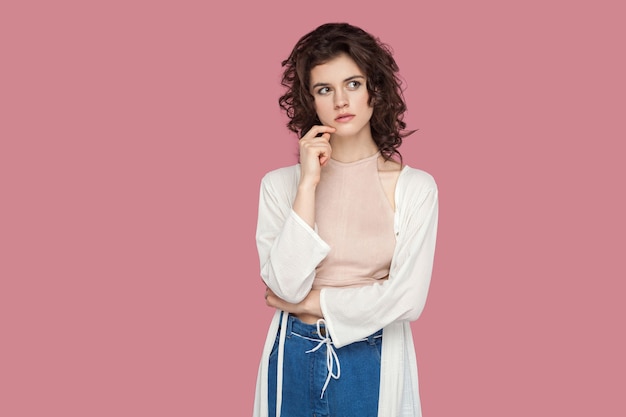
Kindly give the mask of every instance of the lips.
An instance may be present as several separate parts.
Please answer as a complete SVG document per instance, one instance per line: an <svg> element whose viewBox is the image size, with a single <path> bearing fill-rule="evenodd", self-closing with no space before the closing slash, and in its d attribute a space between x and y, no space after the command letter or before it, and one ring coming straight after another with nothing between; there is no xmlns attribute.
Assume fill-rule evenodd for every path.
<svg viewBox="0 0 626 417"><path fill-rule="evenodd" d="M336 123L337 122L342 123L348 122L351 120L356 116L352 114L342 114L335 118Z"/></svg>

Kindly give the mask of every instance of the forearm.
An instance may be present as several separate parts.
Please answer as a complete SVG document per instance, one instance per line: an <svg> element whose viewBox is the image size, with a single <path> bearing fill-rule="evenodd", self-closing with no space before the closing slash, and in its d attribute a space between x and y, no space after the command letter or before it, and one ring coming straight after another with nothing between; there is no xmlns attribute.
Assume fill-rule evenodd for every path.
<svg viewBox="0 0 626 417"><path fill-rule="evenodd" d="M304 182L299 184L297 193L293 205L294 212L312 228L315 229L315 192L317 186Z"/></svg>
<svg viewBox="0 0 626 417"><path fill-rule="evenodd" d="M300 169L301 174L295 199L293 205L293 209L310 227L314 229L315 221L315 192L321 176L321 170L330 158L331 153L330 140L331 133L335 132L335 128L327 126L315 125L300 140L299 144L300 150Z"/></svg>
<svg viewBox="0 0 626 417"><path fill-rule="evenodd" d="M266 305L291 313L299 317L306 322L314 322L319 318L323 317L320 304L320 290L311 290L305 298L300 303L290 303L278 297L269 287L266 291Z"/></svg>

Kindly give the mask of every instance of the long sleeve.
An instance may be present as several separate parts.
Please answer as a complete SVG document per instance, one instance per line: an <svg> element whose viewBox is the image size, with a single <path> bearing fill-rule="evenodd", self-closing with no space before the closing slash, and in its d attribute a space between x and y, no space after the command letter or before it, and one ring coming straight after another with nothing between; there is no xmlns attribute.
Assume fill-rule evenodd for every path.
<svg viewBox="0 0 626 417"><path fill-rule="evenodd" d="M401 174L396 189L396 231L397 241L390 269L389 279L383 283L355 288L324 288L321 292L321 308L335 346L340 347L367 336L393 322L417 320L424 307L430 283L435 251L438 217L438 191L435 181L428 173L407 167Z"/></svg>
<svg viewBox="0 0 626 417"><path fill-rule="evenodd" d="M261 269L261 276L265 283L283 300L293 303L301 302L310 291L315 275L315 268L327 255L330 248L309 225L300 218L292 209L299 177L299 165L274 170L265 175L261 182L256 237Z"/></svg>

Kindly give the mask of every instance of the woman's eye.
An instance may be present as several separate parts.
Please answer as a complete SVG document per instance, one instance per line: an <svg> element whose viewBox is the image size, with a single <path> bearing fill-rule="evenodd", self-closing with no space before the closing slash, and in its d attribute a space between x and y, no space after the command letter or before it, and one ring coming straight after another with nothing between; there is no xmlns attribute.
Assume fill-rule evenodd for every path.
<svg viewBox="0 0 626 417"><path fill-rule="evenodd" d="M355 89L357 88L362 84L358 81L351 81L348 83L348 87L352 89Z"/></svg>
<svg viewBox="0 0 626 417"><path fill-rule="evenodd" d="M327 94L330 91L328 87L323 87L318 90L318 94L323 95Z"/></svg>

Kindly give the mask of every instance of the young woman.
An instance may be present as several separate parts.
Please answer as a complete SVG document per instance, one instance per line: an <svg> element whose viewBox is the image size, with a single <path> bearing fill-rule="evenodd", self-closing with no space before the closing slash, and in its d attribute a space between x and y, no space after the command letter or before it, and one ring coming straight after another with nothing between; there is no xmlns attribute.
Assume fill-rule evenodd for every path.
<svg viewBox="0 0 626 417"><path fill-rule="evenodd" d="M414 417L421 415L416 364L410 321L416 320L424 307L430 282L435 248L438 213L437 185L429 173L404 165L398 149L407 134L403 117L406 110L397 65L388 47L375 37L357 27L343 23L323 24L300 39L285 62L282 83L287 89L278 102L289 118L288 128L299 136L299 163L267 172L261 183L256 237L267 306L276 309L267 337L258 374L254 416Z"/></svg>

